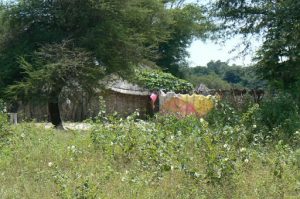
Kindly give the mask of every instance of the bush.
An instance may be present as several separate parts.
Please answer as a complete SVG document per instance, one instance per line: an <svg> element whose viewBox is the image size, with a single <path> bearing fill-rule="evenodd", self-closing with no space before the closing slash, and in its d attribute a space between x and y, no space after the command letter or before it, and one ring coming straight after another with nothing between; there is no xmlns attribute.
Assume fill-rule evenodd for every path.
<svg viewBox="0 0 300 199"><path fill-rule="evenodd" d="M131 119L121 120L109 124L98 126L93 129L91 136L94 146L104 154L107 160L112 161L112 165L122 165L124 168L129 166L135 168L135 171L150 172L154 180L160 179L166 172L174 170L183 172L188 176L195 180L205 181L214 184L218 184L230 181L235 171L235 164L237 160L242 161L247 158L247 153L238 151L248 146L246 133L243 128L226 126L217 130L213 130L208 127L208 123L203 119L191 116L185 118L179 119L174 116L158 116L151 122L135 121ZM205 169L199 167L199 165L204 163Z"/></svg>
<svg viewBox="0 0 300 199"><path fill-rule="evenodd" d="M300 128L300 119L299 108L297 104L289 94L280 94L272 98L266 100L261 103L260 109L256 117L260 120L261 124L267 126L269 131L275 131L279 133L271 136L276 136L280 139L287 139L291 138L296 131Z"/></svg>
<svg viewBox="0 0 300 199"><path fill-rule="evenodd" d="M300 119L299 108L295 100L288 94L281 94L274 97L270 97L264 100L259 104L245 103L244 108L237 108L224 101L217 102L215 108L205 117L211 126L218 129L227 126L236 126L245 127L248 132L248 142L262 142L277 141L282 140L290 144L292 144L296 132L298 132L300 128Z"/></svg>
<svg viewBox="0 0 300 199"><path fill-rule="evenodd" d="M214 127L222 127L228 125L233 126L237 124L239 124L241 113L236 109L230 105L230 104L223 101L217 101L216 100L214 109L210 112L208 114L206 117L206 118L210 125L211 125Z"/></svg>

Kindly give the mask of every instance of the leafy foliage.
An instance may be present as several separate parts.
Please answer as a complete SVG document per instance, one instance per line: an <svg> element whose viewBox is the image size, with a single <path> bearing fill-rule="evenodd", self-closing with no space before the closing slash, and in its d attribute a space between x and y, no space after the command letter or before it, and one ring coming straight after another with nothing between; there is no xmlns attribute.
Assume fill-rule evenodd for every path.
<svg viewBox="0 0 300 199"><path fill-rule="evenodd" d="M227 82L222 79L218 76L214 74L204 75L197 75L195 74L185 78L191 82L191 83L197 87L198 86L201 84L203 84L207 86L208 88L215 89L230 89L231 87L231 85Z"/></svg>
<svg viewBox="0 0 300 199"><path fill-rule="evenodd" d="M97 85L97 81L104 73L104 68L96 64L92 54L82 49L72 47L67 41L61 44L44 45L39 50L35 52L32 58L32 63L29 63L24 57L20 58L20 63L25 75L25 81L20 82L10 87L9 94L14 95L18 95L23 98L29 97L30 99L35 98L39 100L58 102L58 98L63 89L66 88L75 91L80 89L93 91L91 89Z"/></svg>
<svg viewBox="0 0 300 199"><path fill-rule="evenodd" d="M298 108L296 101L287 93L285 94L280 94L263 100L258 104L249 103L245 105L245 108L238 109L229 103L222 101L215 102L216 105L213 111L210 112L206 117L211 127L220 128L224 126L239 126L248 131L248 139L253 141L255 140L261 142L271 142L281 140L287 143L293 143L293 140L298 140L297 133L300 128Z"/></svg>
<svg viewBox="0 0 300 199"><path fill-rule="evenodd" d="M0 54L1 76L0 81L4 87L24 78L22 71L17 61L18 57L26 55L32 56L37 49L42 45L48 45L52 43L62 43L63 40L72 40L75 48L82 48L86 51L92 52L98 62L107 67L107 72L112 72L126 70L134 63L140 62L144 59L152 59L156 52L158 43L165 40L169 33L165 25L169 23L169 17L163 3L155 0L131 0L124 2L120 0L106 1L100 1L86 0L88 1L75 0L71 2L67 0L57 1L28 0L24 1L15 1L3 6L1 21Z"/></svg>
<svg viewBox="0 0 300 199"><path fill-rule="evenodd" d="M257 107L249 109L243 120L247 126L236 124L229 125L225 123L216 128L210 125L203 119L192 117L179 119L173 116L158 116L150 121L137 120L135 115L125 119L112 118L104 122L91 123L91 129L84 132L77 130L69 130L64 133L60 133L52 129L46 129L40 124L21 124L17 126L11 126L14 133L11 137L11 141L0 150L1 187L0 192L1 196L7 198L15 197L22 198L132 198L133 194L139 198L174 198L178 197L187 198L266 198L270 197L279 198L283 195L287 197L298 197L299 161L299 149L291 142L285 142L275 139L270 142L263 142L258 136L259 127L250 129Z"/></svg>
<svg viewBox="0 0 300 199"><path fill-rule="evenodd" d="M205 66L200 66L189 68L182 68L182 73L184 74L184 78L187 79L196 86L200 85L202 83L212 89L229 89L232 87L245 87L250 89L265 88L265 82L259 79L255 72L254 68L249 66L250 67L245 67L234 65L229 65L228 63L219 61L211 61Z"/></svg>
<svg viewBox="0 0 300 199"><path fill-rule="evenodd" d="M261 118L261 124L266 125L271 132L275 127L277 130L277 136L282 139L287 139L292 138L296 131L300 129L300 118L299 109L297 103L293 100L292 96L286 93L287 94L280 94L270 99L265 100L262 104L260 108L260 115L256 116Z"/></svg>
<svg viewBox="0 0 300 199"><path fill-rule="evenodd" d="M200 6L195 3L188 4L184 1L170 1L168 12L172 21L168 26L168 30L170 30L170 36L163 42L159 44L158 52L160 53L158 59L155 61L158 66L178 77L182 77L182 74L180 70L180 67L188 65L185 59L188 55L187 48L195 38L203 38L207 37L207 33L212 29L212 23L208 21L204 14L205 13L204 8Z"/></svg>
<svg viewBox="0 0 300 199"><path fill-rule="evenodd" d="M171 91L178 93L188 93L192 91L193 89L193 85L186 81L175 77L172 74L163 72L158 70L138 70L136 73L136 81L143 86L144 86L150 90L162 90L166 92Z"/></svg>
<svg viewBox="0 0 300 199"><path fill-rule="evenodd" d="M9 127L8 119L6 111L6 107L3 101L3 100L0 99L0 152L2 148L2 147L8 144L10 140L11 132L10 125Z"/></svg>
<svg viewBox="0 0 300 199"><path fill-rule="evenodd" d="M213 7L213 15L217 17L222 23L220 28L230 35L242 34L246 38L250 35L261 35L263 38L263 44L261 48L257 53L257 74L269 81L270 84L275 87L286 90L292 89L296 85L299 80L299 54L300 50L299 39L300 16L298 11L299 7L299 1L295 0L277 1L252 0L250 1L238 0L226 1L220 0L212 3Z"/></svg>
<svg viewBox="0 0 300 199"><path fill-rule="evenodd" d="M100 1L88 0L84 1L78 0L71 1L67 0L55 1L31 0L19 1L1 3L0 20L0 92L4 91L8 85L12 85L17 81L22 81L24 77L23 71L18 62L19 56L32 56L37 49L42 45L47 45L53 43L62 43L63 40L72 40L74 47L81 48L93 53L93 55L100 64L106 67L108 73L128 71L132 65L150 61L155 62L162 67L166 67L171 71L177 71L177 65L182 62L187 54L185 49L192 40L193 37L198 37L203 36L207 28L207 22L203 14L202 8L195 4L180 4L184 1L130 0L125 1L119 0L108 0ZM169 3L175 4L182 5L177 7L168 7Z"/></svg>
<svg viewBox="0 0 300 199"><path fill-rule="evenodd" d="M94 88L99 86L98 81L104 74L104 68L98 64L91 53L79 48L74 47L67 42L64 42L60 44L50 44L42 46L39 50L34 53L32 57L32 63L27 62L24 57L20 58L20 64L24 72L24 80L17 83L9 87L8 92L12 99L16 99L20 100L24 99L33 100L44 103L48 103L49 116L52 123L58 128L62 128L62 121L60 115L59 101L63 90L71 92L84 91L92 93Z"/></svg>

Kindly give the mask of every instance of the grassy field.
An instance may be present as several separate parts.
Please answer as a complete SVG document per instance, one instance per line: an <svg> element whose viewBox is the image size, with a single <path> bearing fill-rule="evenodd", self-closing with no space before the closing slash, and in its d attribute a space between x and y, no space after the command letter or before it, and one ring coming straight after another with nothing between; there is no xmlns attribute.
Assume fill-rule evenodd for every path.
<svg viewBox="0 0 300 199"><path fill-rule="evenodd" d="M257 141L249 142L248 132L239 127L225 127L220 131L210 128L206 121L195 118L190 118L179 120L171 117L147 122L130 119L103 123L93 124L90 130L60 131L49 129L29 123L5 127L6 135L2 136L0 154L0 198L275 198L300 198L300 150L280 141L262 144Z"/></svg>

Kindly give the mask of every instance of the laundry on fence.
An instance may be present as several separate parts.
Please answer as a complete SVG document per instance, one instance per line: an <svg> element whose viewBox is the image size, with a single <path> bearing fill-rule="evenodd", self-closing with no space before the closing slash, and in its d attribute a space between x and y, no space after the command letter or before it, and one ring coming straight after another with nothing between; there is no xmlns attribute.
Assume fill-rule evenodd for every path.
<svg viewBox="0 0 300 199"><path fill-rule="evenodd" d="M167 93L161 92L159 97L160 111L160 112L164 113L168 113L175 114L182 116L195 115L201 117L205 116L208 112L212 110L214 106L214 101L212 96L207 96L194 94L190 95L186 94L177 94L173 92L169 92Z"/></svg>

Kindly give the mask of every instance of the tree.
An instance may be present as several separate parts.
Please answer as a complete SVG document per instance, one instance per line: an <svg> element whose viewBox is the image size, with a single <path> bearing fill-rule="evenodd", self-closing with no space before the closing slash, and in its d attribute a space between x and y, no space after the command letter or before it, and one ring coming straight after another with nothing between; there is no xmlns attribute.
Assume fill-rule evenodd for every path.
<svg viewBox="0 0 300 199"><path fill-rule="evenodd" d="M161 42L159 45L159 49L160 57L156 60L156 64L167 71L177 76L183 76L179 69L182 66L188 65L185 60L188 55L187 49L191 43L195 38L205 38L210 29L212 25L207 19L204 15L204 9L200 6L196 4L184 4L184 0L179 1L174 0L169 2L169 6L168 13L172 19L172 23L168 25L168 29L172 32L165 42Z"/></svg>
<svg viewBox="0 0 300 199"><path fill-rule="evenodd" d="M209 61L211 62L207 63L207 67L209 71L211 71L220 76L224 76L224 75L229 67L230 67L227 62L223 62L219 60L217 61Z"/></svg>
<svg viewBox="0 0 300 199"><path fill-rule="evenodd" d="M59 115L58 98L63 88L68 87L73 89L79 88L88 88L88 80L95 80L93 64L97 63L105 68L106 73L129 71L132 65L138 64L146 60L153 60L157 53L157 46L169 36L169 32L165 27L170 21L163 3L156 0L104 0L100 1L88 0L54 0L50 1L38 0L19 0L4 4L0 4L0 78L1 94L9 87L9 96L14 93L23 98L29 95L39 95L38 101L41 97L48 102L50 117L54 125L58 126L62 123ZM64 43L65 39L69 41L66 47ZM96 78L101 79L102 74Z"/></svg>
<svg viewBox="0 0 300 199"><path fill-rule="evenodd" d="M231 85L227 82L218 76L219 75L213 74L208 74L210 75L206 75L200 76L192 75L188 78L191 83L193 83L193 85L197 87L198 86L201 84L205 84L209 89L225 89L223 90L230 89L231 87Z"/></svg>
<svg viewBox="0 0 300 199"><path fill-rule="evenodd" d="M253 67L244 67L236 65L229 65L228 63L219 61L210 61L207 65L207 67L201 66L194 67L190 68L186 68L182 70L184 77L195 85L204 84L210 88L217 89L229 89L232 87L245 87L250 89L254 89L261 88L265 87L265 82L258 79L254 71Z"/></svg>
<svg viewBox="0 0 300 199"><path fill-rule="evenodd" d="M93 53L99 63L107 67L107 72L123 71L129 68L134 63L140 62L145 59L153 60L156 55L158 44L166 39L169 35L169 31L166 24L170 21L163 3L156 0L106 0L100 1L88 0L84 1L80 0L54 0L50 1L38 0L20 0L1 5L3 8L0 14L0 78L3 83L2 90L16 81L22 80L23 76L22 70L17 61L19 56L30 55L42 45L52 43L60 43L64 40L72 40L76 47L84 48Z"/></svg>
<svg viewBox="0 0 300 199"><path fill-rule="evenodd" d="M229 70L231 71L226 71L225 75L224 73L224 77L223 79L228 82L231 83L236 84L240 82L241 82L241 78L240 75L239 75L237 70Z"/></svg>
<svg viewBox="0 0 300 199"><path fill-rule="evenodd" d="M290 90L299 84L300 78L300 22L300 14L299 10L300 4L299 0L275 0L271 1L259 0L251 0L247 1L243 0L231 0L227 1L219 0L212 3L213 8L213 15L221 21L220 29L225 31L229 35L243 34L246 38L250 35L259 35L263 37L263 44L256 57L257 62L256 66L258 74L264 79L268 80L272 86L286 90Z"/></svg>
<svg viewBox="0 0 300 199"><path fill-rule="evenodd" d="M132 66L151 61L169 69L176 71L176 66L183 60L186 53L185 49L193 37L202 35L206 27L205 19L199 6L194 4L182 5L184 1L170 0L165 1L161 0L71 0L15 0L5 4L0 2L0 91L1 95L9 86L11 94L14 90L19 96L28 96L18 93L21 87L32 94L45 91L45 83L38 80L37 73L46 78L55 74L68 73L67 69L80 60L74 59L72 64L72 52L78 54L80 50L90 53L89 57L93 58L94 62L104 67L106 74L115 72L122 73L130 71ZM51 85L51 92L44 92L45 98L48 102L53 102L57 108L57 97L63 88L68 86L68 82L79 82L79 76L90 78L79 71L74 81L70 79L63 81L54 81L49 77L49 82L57 82ZM59 59L59 55L53 55L54 59L50 59L39 54L47 54L45 47L56 49L62 48L65 39L72 42L64 49L67 57ZM58 71L53 68L53 64L60 67ZM85 82L80 79L80 86L84 86ZM69 60L67 66L64 60ZM55 109L49 105L49 110ZM161 61L170 59L170 62ZM60 123L59 118L55 125ZM176 3L179 7L173 7ZM61 48L55 45L62 45Z"/></svg>
<svg viewBox="0 0 300 199"><path fill-rule="evenodd" d="M42 102L46 101L48 104L49 115L52 123L57 127L62 127L62 121L60 116L59 103L59 98L63 90L72 90L73 93L78 90L82 90L90 92L93 92L93 88L99 87L99 80L104 74L104 68L95 62L95 60L92 54L83 49L77 48L71 45L67 41L60 44L49 44L42 46L39 50L34 53L30 63L23 57L21 58L19 62L25 74L24 80L17 83L17 84L10 86L9 91L10 94L19 96L23 99L35 99Z"/></svg>

